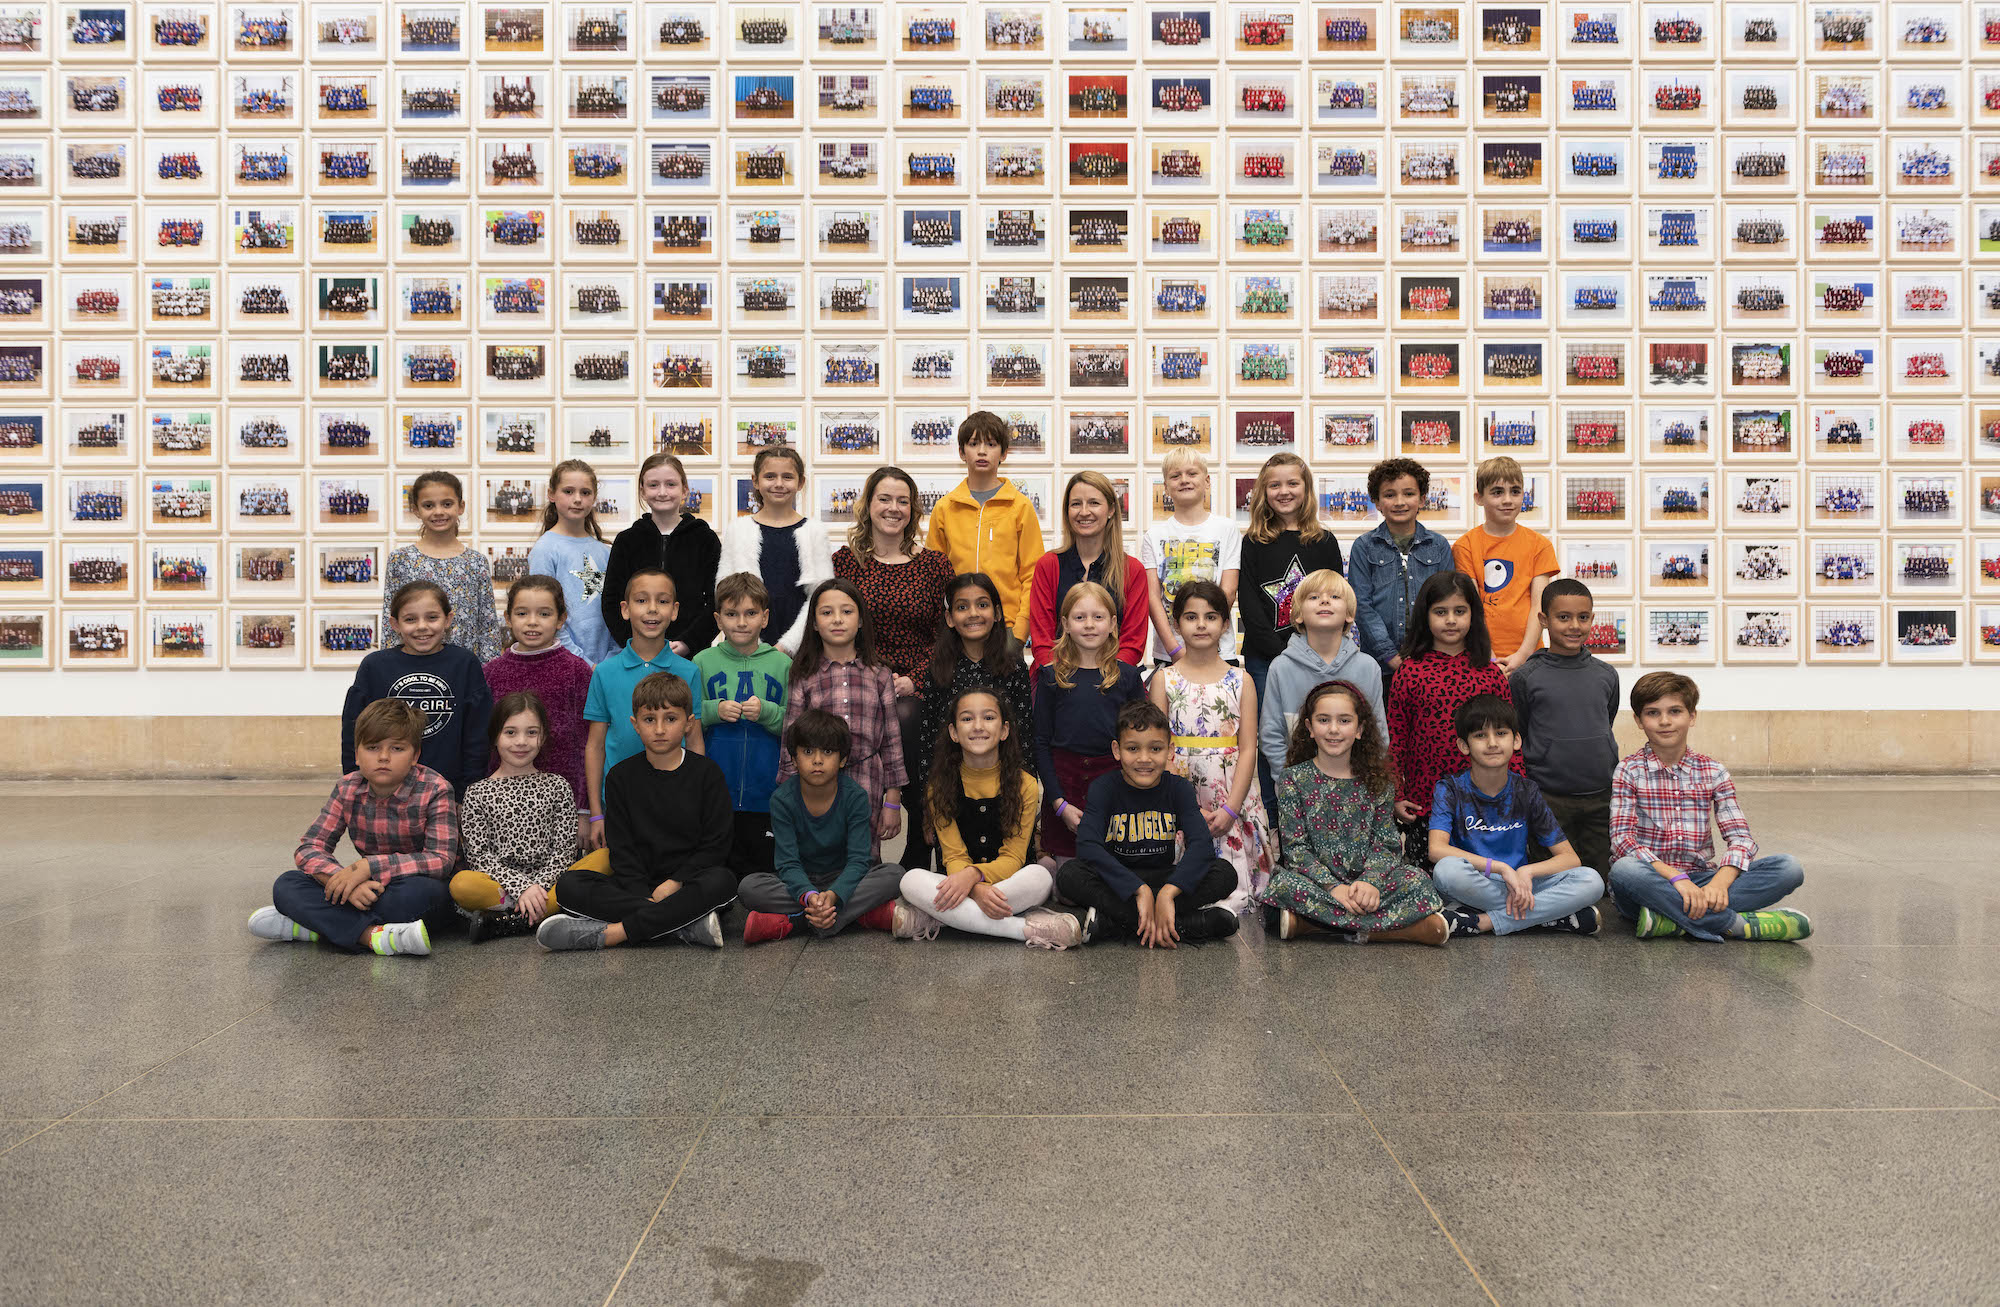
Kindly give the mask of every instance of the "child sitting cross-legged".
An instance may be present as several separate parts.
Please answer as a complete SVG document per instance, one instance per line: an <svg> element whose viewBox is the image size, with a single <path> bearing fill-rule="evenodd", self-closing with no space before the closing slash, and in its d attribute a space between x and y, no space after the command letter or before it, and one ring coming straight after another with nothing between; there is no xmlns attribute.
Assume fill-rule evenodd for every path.
<svg viewBox="0 0 2000 1307"><path fill-rule="evenodd" d="M664 671L647 675L632 689L630 721L642 750L611 767L602 784L605 847L587 854L558 878L555 893L563 908L543 920L535 936L546 949L557 950L597 949L668 938L719 949L723 941L718 911L737 898L736 880L726 865L732 833L730 798L720 766L684 746L695 711L692 687L680 674Z"/></svg>
<svg viewBox="0 0 2000 1307"><path fill-rule="evenodd" d="M847 722L828 710L813 708L797 714L786 729L785 742L794 772L771 794L770 804L776 873L754 872L742 879L740 893L747 912L743 940L747 946L788 937L799 918L825 939L858 922L865 929L889 930L903 867L876 859L873 841L874 806L865 787L845 771L853 740Z"/></svg>
<svg viewBox="0 0 2000 1307"><path fill-rule="evenodd" d="M1533 781L1508 769L1521 741L1513 707L1495 695L1477 695L1459 706L1453 718L1458 747L1468 760L1469 770L1439 779L1434 791L1428 835L1435 884L1443 897L1469 910L1446 910L1455 935L1506 934L1539 926L1586 935L1595 934L1599 923L1595 904L1604 892L1596 870L1584 867ZM1551 854L1543 861L1528 863L1529 837Z"/></svg>
<svg viewBox="0 0 2000 1307"><path fill-rule="evenodd" d="M1402 837L1394 817L1394 766L1364 692L1349 682L1330 681L1311 689L1301 705L1278 780L1282 863L1261 895L1267 931L1285 940L1318 925L1355 942L1404 941L1443 946L1451 933L1430 878L1405 860Z"/></svg>
<svg viewBox="0 0 2000 1307"><path fill-rule="evenodd" d="M386 698L368 704L353 720L355 767L344 774L296 849L294 866L273 883L272 904L253 913L248 924L252 934L273 941L326 942L349 952L369 951L383 955L429 955L432 946L424 919L450 902L443 879L452 867L458 841L458 805L451 786L438 772L418 762L426 721L423 711L402 700ZM344 833L351 838L359 858L343 866L333 855Z"/></svg>
<svg viewBox="0 0 2000 1307"><path fill-rule="evenodd" d="M1812 934L1811 922L1802 911L1770 907L1803 884L1803 871L1797 859L1785 854L1760 854L1725 766L1688 748L1687 736L1695 721L1699 695L1693 679L1671 671L1642 675L1631 687L1629 703L1648 744L1622 761L1614 775L1610 824L1613 862L1609 887L1620 913L1634 921L1638 938L1687 935L1697 939L1799 940ZM1727 846L1720 861L1713 857L1711 817Z"/></svg>
<svg viewBox="0 0 2000 1307"><path fill-rule="evenodd" d="M1042 864L1026 862L1036 825L1040 786L1023 768L1022 751L1004 698L988 686L961 690L951 705L949 722L939 738L924 794L941 855L943 874L924 869L910 869L901 878L902 897L895 903L894 934L901 939L933 939L943 924L972 933L1019 940L1031 946L1060 949L1080 943L1080 927L1075 916L1040 908L1052 891L1052 875Z"/></svg>
<svg viewBox="0 0 2000 1307"><path fill-rule="evenodd" d="M1193 783L1169 770L1175 756L1167 714L1148 700L1125 704L1119 711L1113 748L1120 770L1101 776L1090 786L1077 836L1078 856L1062 865L1055 880L1064 900L1083 906L1082 943L1105 938L1135 938L1148 947L1175 947L1180 940L1197 942L1234 935L1238 926L1236 914L1219 903L1237 890L1237 871L1226 859L1218 857Z"/></svg>
<svg viewBox="0 0 2000 1307"><path fill-rule="evenodd" d="M550 736L548 714L540 698L531 691L516 691L500 696L491 719L488 735L500 762L494 774L468 788L462 808L462 867L449 881L450 897L469 918L469 942L528 933L555 907L552 891L557 878L576 859L579 844L573 790L565 777L535 768Z"/></svg>

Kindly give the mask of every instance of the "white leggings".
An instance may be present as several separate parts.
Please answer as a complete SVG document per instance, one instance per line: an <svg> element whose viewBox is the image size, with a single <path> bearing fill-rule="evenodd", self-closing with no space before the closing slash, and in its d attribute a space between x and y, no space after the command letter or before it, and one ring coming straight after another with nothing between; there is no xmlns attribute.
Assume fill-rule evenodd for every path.
<svg viewBox="0 0 2000 1307"><path fill-rule="evenodd" d="M1032 862L997 885L1016 915L998 919L992 918L968 895L957 907L941 913L934 906L936 893L946 880L944 875L921 869L907 870L900 883L901 893L908 902L946 925L965 932L996 936L1020 941L1025 939L1025 926L1020 914L1045 902L1052 892L1053 878L1046 868Z"/></svg>

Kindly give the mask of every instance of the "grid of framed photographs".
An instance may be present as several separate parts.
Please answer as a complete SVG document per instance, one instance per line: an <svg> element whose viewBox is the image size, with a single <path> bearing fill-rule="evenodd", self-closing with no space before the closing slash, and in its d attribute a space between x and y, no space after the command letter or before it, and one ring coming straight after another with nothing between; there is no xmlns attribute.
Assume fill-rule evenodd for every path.
<svg viewBox="0 0 2000 1307"><path fill-rule="evenodd" d="M1159 514L1159 456L1198 448L1240 520L1256 466L1279 449L1308 458L1325 516L1348 536L1372 525L1364 471L1388 453L1414 455L1435 471L1426 520L1449 534L1470 524L1474 464L1504 451L1528 468L1529 521L1599 594L1600 650L1621 663L1796 664L2000 660L2000 2L1032 3L785 4L226 0L98 4L0 0L0 667L341 667L373 647L382 557L408 531L401 491L426 466L458 470L474 503L467 528L503 583L525 565L555 460L583 456L599 467L607 526L634 515L636 462L659 447L687 458L703 516L741 511L750 457L779 442L805 451L813 513L844 523L867 471L895 460L937 495L957 481L953 429L972 407L1004 412L1021 435L1009 466L1054 532L1061 479L1083 465L1113 474L1134 529Z"/></svg>

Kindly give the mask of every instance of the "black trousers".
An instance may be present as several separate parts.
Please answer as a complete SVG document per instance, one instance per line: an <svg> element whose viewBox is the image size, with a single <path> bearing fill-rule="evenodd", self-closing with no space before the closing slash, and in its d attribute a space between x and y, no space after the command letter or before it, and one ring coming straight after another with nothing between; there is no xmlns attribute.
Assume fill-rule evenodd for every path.
<svg viewBox="0 0 2000 1307"><path fill-rule="evenodd" d="M567 870L557 879L556 896L563 911L623 925L628 941L638 943L665 937L736 900L737 878L724 866L678 872L663 872L660 879L679 879L681 889L656 903L650 896L657 881L644 885L578 865Z"/></svg>
<svg viewBox="0 0 2000 1307"><path fill-rule="evenodd" d="M921 721L923 700L920 694L896 698L897 722L909 781L901 791L906 842L900 863L907 869L930 869L932 865L932 838L924 815L927 806L924 795L928 765L935 747L935 740L922 740Z"/></svg>
<svg viewBox="0 0 2000 1307"><path fill-rule="evenodd" d="M1124 896L1107 884L1097 870L1079 859L1071 859L1062 865L1055 877L1059 894L1071 904L1096 909L1101 920L1096 939L1136 937L1139 929L1136 895ZM1179 895L1176 904L1176 926L1183 940L1199 940L1209 937L1209 930L1195 910L1215 903L1235 892L1238 883L1235 868L1225 859L1213 858L1195 886ZM1141 876L1155 890L1167 883L1171 868Z"/></svg>

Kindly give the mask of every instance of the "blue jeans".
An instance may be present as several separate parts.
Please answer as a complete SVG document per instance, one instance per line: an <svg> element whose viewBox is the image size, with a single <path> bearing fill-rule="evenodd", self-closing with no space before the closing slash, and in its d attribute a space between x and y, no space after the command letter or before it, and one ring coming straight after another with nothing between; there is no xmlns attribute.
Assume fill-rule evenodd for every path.
<svg viewBox="0 0 2000 1307"><path fill-rule="evenodd" d="M375 925L417 921L452 905L446 882L429 876L402 876L385 883L374 903L366 910L328 902L323 886L296 868L279 875L272 888L272 902L277 911L302 926L318 933L324 941L346 951L359 952L361 936Z"/></svg>
<svg viewBox="0 0 2000 1307"><path fill-rule="evenodd" d="M1523 917L1510 916L1505 910L1508 889L1499 875L1489 876L1464 858L1448 857L1437 862L1432 873L1438 892L1446 899L1490 916L1494 934L1504 935L1559 920L1596 903L1603 895L1603 882L1596 871L1584 866L1533 878L1534 907Z"/></svg>
<svg viewBox="0 0 2000 1307"><path fill-rule="evenodd" d="M1798 860L1788 855L1766 855L1755 858L1729 887L1727 909L1690 920L1676 886L1658 874L1651 864L1630 857L1617 860L1611 869L1610 891L1622 915L1635 920L1641 906L1675 922L1691 937L1712 942L1725 938L1738 923L1738 913L1760 910L1778 902L1802 885L1803 871ZM1716 875L1712 869L1690 869L1693 883L1704 886Z"/></svg>
<svg viewBox="0 0 2000 1307"><path fill-rule="evenodd" d="M1260 793L1273 836L1277 833L1278 810L1275 795L1274 766L1282 771L1283 759L1274 760L1267 759L1260 749L1258 757L1258 777ZM1245 654L1244 664L1256 691L1259 718L1261 719L1267 678L1272 661ZM1251 722L1252 730L1256 732L1257 722Z"/></svg>

